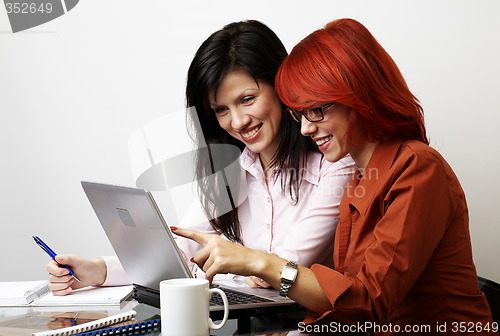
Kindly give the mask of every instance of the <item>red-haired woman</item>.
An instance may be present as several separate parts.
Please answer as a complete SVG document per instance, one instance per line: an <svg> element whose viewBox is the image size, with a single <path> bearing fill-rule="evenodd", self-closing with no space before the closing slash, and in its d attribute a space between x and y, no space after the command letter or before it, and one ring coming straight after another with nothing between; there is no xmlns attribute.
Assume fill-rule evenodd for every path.
<svg viewBox="0 0 500 336"><path fill-rule="evenodd" d="M227 272L259 276L274 287L287 290L290 297L309 309L306 322L327 323L332 320L349 324L370 323L364 331L388 334L421 334L432 333L449 334L467 331L471 333L487 333L499 328L493 322L490 309L484 295L478 289L477 275L473 261L465 196L457 177L442 156L428 145L421 106L408 88L396 64L365 27L355 20L341 19L329 23L325 28L315 31L297 45L281 66L276 79L277 92L301 126L302 135L311 137L328 160L334 162L350 153L359 169L349 186L340 205L340 221L337 229L334 250L335 269L314 264L310 269L298 266L298 271L284 259L231 245L215 237L174 228L174 232L201 242L205 247L194 259L207 272L207 276ZM295 273L295 282L287 278Z"/></svg>

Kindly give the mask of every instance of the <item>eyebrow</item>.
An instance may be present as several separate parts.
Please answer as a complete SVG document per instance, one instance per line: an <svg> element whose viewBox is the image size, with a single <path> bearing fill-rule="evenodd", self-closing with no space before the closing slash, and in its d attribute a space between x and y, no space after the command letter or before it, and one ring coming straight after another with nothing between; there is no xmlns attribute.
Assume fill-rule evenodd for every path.
<svg viewBox="0 0 500 336"><path fill-rule="evenodd" d="M248 95L254 94L247 91L255 92L253 91L260 93L262 92L260 86L257 85L257 87L246 88L236 96L238 100ZM214 103L211 102L209 98L209 102L210 106L227 106L223 104L218 104L216 98L216 92L214 95Z"/></svg>

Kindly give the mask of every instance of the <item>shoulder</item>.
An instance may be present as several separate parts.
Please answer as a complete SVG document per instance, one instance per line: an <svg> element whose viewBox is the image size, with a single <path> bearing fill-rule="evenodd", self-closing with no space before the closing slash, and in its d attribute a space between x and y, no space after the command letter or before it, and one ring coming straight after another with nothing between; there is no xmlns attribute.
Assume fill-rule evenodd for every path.
<svg viewBox="0 0 500 336"><path fill-rule="evenodd" d="M408 140L401 143L401 152L408 154L426 157L440 161L444 160L440 153L436 150L430 146L420 141L414 140Z"/></svg>
<svg viewBox="0 0 500 336"><path fill-rule="evenodd" d="M454 172L448 163L438 151L422 142L413 140L409 140L402 143L393 163L393 168L396 170L408 170L415 171L416 174L433 174L438 176L445 177L450 181L452 180L458 182Z"/></svg>
<svg viewBox="0 0 500 336"><path fill-rule="evenodd" d="M426 144L419 141L411 140L406 141L402 142L394 161L397 162L402 163L406 161L413 161L417 164L419 162L429 164L434 164L444 167L449 165L438 151Z"/></svg>
<svg viewBox="0 0 500 336"><path fill-rule="evenodd" d="M392 195L396 198L402 192L411 190L412 195L421 199L425 199L443 205L442 212L446 207L442 204L448 204L452 208L459 209L459 211L463 211L467 209L464 191L458 178L449 164L437 150L419 141L403 141L400 146L394 160L390 170L390 174L387 178L387 184L393 192Z"/></svg>

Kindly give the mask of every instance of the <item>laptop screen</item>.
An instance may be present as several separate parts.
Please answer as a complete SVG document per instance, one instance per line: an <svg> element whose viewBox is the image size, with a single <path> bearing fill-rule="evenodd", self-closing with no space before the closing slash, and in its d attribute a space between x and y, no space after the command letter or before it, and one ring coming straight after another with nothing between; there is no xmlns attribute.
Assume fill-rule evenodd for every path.
<svg viewBox="0 0 500 336"><path fill-rule="evenodd" d="M152 196L149 192L141 189L89 182L82 182L82 186L104 230L130 281L135 284L159 290L159 282L166 279L192 277L191 273L175 242L173 237Z"/></svg>

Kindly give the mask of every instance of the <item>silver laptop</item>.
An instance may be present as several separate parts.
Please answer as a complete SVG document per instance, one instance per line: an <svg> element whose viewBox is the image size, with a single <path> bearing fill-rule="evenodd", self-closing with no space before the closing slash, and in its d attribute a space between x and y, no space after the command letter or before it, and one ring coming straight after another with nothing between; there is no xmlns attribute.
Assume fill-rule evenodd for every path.
<svg viewBox="0 0 500 336"><path fill-rule="evenodd" d="M138 301L159 307L159 282L166 279L193 277L151 193L142 189L82 181L83 188L129 279L134 285L133 295ZM221 284L213 283L225 292L230 302L230 310L241 309L262 309L268 307L275 310L279 307L285 310L303 309L292 300L278 295L278 291L271 289L254 288L237 286L232 287L225 282ZM223 310L223 306L216 304L211 304L211 311L218 311Z"/></svg>

